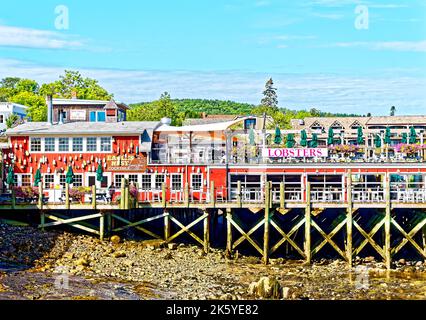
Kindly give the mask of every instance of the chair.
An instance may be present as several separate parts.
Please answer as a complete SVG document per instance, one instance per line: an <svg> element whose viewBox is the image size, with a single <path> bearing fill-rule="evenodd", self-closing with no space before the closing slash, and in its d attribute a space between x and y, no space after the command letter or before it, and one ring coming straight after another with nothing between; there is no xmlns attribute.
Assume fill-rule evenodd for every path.
<svg viewBox="0 0 426 320"><path fill-rule="evenodd" d="M158 190L153 190L152 193L152 201L155 202L160 202L161 200L161 195L162 191Z"/></svg>

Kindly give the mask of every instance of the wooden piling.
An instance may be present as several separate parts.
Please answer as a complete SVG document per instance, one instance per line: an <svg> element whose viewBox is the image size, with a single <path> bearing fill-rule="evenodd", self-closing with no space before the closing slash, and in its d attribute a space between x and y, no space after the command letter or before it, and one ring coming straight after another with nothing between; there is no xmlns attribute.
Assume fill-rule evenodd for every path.
<svg viewBox="0 0 426 320"><path fill-rule="evenodd" d="M185 183L184 194L184 199L186 208L187 207L189 207L190 198L189 189L189 184L187 183Z"/></svg>
<svg viewBox="0 0 426 320"><path fill-rule="evenodd" d="M120 209L124 210L125 208L125 192L126 180L127 179L123 178L121 180L120 201Z"/></svg>
<svg viewBox="0 0 426 320"><path fill-rule="evenodd" d="M38 187L39 191L38 204L40 210L43 210L43 186L42 182L39 182Z"/></svg>
<svg viewBox="0 0 426 320"><path fill-rule="evenodd" d="M210 188L210 202L213 208L215 207L216 201L215 185L214 181L211 181Z"/></svg>
<svg viewBox="0 0 426 320"><path fill-rule="evenodd" d="M167 242L170 237L170 213L166 210L164 210L164 240Z"/></svg>
<svg viewBox="0 0 426 320"><path fill-rule="evenodd" d="M352 174L351 170L348 171L347 188L347 201L348 205L347 210L347 218L346 227L347 231L346 248L346 254L349 267L352 268L353 264L353 258L352 260L353 251L352 240L353 218L353 213L352 190Z"/></svg>
<svg viewBox="0 0 426 320"><path fill-rule="evenodd" d="M232 210L231 208L227 208L226 210L227 226L227 250L230 254L232 251L232 226L231 222L232 216Z"/></svg>
<svg viewBox="0 0 426 320"><path fill-rule="evenodd" d="M238 181L237 184L237 204L240 208L242 205L242 194L241 181Z"/></svg>
<svg viewBox="0 0 426 320"><path fill-rule="evenodd" d="M162 199L161 197L162 203L162 207L165 208L166 208L166 183L163 183L162 186Z"/></svg>
<svg viewBox="0 0 426 320"><path fill-rule="evenodd" d="M268 180L265 185L265 208L264 213L265 211L264 224L264 237L263 256L263 260L264 264L268 264L269 260L269 237L270 221L270 217L271 195L271 184Z"/></svg>
<svg viewBox="0 0 426 320"><path fill-rule="evenodd" d="M67 182L65 185L65 207L68 211L70 209L70 205L69 190L69 185Z"/></svg>
<svg viewBox="0 0 426 320"><path fill-rule="evenodd" d="M283 209L285 208L285 187L284 182L281 182L280 185L280 208Z"/></svg>
<svg viewBox="0 0 426 320"><path fill-rule="evenodd" d="M391 269L391 212L390 191L390 178L388 172L386 175L385 184L386 182L385 189L386 208L385 211L385 224L384 222L385 230L385 242L384 246L385 256L385 264L387 269Z"/></svg>
<svg viewBox="0 0 426 320"><path fill-rule="evenodd" d="M96 198L97 194L96 185L93 185L92 188L92 207L95 211L96 209L97 204L96 202Z"/></svg>
<svg viewBox="0 0 426 320"><path fill-rule="evenodd" d="M307 182L306 189L306 198L305 219L305 235L304 248L306 259L306 263L309 264L311 263L311 191L311 187L310 182Z"/></svg>
<svg viewBox="0 0 426 320"><path fill-rule="evenodd" d="M124 208L125 210L129 210L130 208L130 199L129 186L126 179L126 181L124 191Z"/></svg>
<svg viewBox="0 0 426 320"><path fill-rule="evenodd" d="M139 184L137 183L135 183L135 187L137 191L136 198L135 196L133 207L135 208L139 208Z"/></svg>
<svg viewBox="0 0 426 320"><path fill-rule="evenodd" d="M203 233L204 237L203 241L204 245L204 252L207 253L209 252L210 244L210 215L208 211L206 209L204 212L204 215L208 215L204 218L203 224L204 222L204 231Z"/></svg>
<svg viewBox="0 0 426 320"><path fill-rule="evenodd" d="M101 214L99 224L99 231L100 241L102 241L104 240L105 230L105 219L104 214L102 211ZM96 190L96 187L95 188Z"/></svg>

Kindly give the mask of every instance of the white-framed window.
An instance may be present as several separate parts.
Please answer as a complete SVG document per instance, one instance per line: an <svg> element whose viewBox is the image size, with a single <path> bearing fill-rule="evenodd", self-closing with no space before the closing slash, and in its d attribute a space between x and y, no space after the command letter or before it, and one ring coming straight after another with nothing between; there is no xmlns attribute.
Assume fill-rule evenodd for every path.
<svg viewBox="0 0 426 320"><path fill-rule="evenodd" d="M130 174L128 177L128 183L131 184L136 185L138 182L138 175L136 174Z"/></svg>
<svg viewBox="0 0 426 320"><path fill-rule="evenodd" d="M182 189L182 182L183 184L182 178L182 174L171 174L171 182L170 180L171 186L171 190L174 191L181 191Z"/></svg>
<svg viewBox="0 0 426 320"><path fill-rule="evenodd" d="M116 188L121 188L122 179L126 177L125 176L124 174L115 174L114 179L115 184L114 182Z"/></svg>
<svg viewBox="0 0 426 320"><path fill-rule="evenodd" d="M56 140L55 138L51 138L49 137L44 139L44 151L47 152L55 152L56 150Z"/></svg>
<svg viewBox="0 0 426 320"><path fill-rule="evenodd" d="M41 142L41 138L31 138L30 147L31 152L40 152L42 151Z"/></svg>
<svg viewBox="0 0 426 320"><path fill-rule="evenodd" d="M45 189L53 189L54 187L54 175L52 174L45 174L43 178L44 186Z"/></svg>
<svg viewBox="0 0 426 320"><path fill-rule="evenodd" d="M59 138L59 152L69 152L69 138L64 137L60 137L62 138Z"/></svg>
<svg viewBox="0 0 426 320"><path fill-rule="evenodd" d="M163 174L156 174L155 177L155 184L154 186L155 190L162 190L162 187L165 182L165 175Z"/></svg>
<svg viewBox="0 0 426 320"><path fill-rule="evenodd" d="M202 174L194 173L192 174L191 175L191 189L195 191L199 191L202 190L203 184L203 176Z"/></svg>
<svg viewBox="0 0 426 320"><path fill-rule="evenodd" d="M75 174L74 177L73 187L79 187L83 186L83 175L81 174Z"/></svg>
<svg viewBox="0 0 426 320"><path fill-rule="evenodd" d="M32 186L31 179L31 175L29 174L22 174L21 177L21 186L24 187L30 187Z"/></svg>
<svg viewBox="0 0 426 320"><path fill-rule="evenodd" d="M72 151L75 152L82 152L83 150L83 138L79 137L74 137L76 138L72 138Z"/></svg>
<svg viewBox="0 0 426 320"><path fill-rule="evenodd" d="M97 150L97 138L95 137L89 137L87 138L86 151L89 152L96 152Z"/></svg>
<svg viewBox="0 0 426 320"><path fill-rule="evenodd" d="M112 141L111 137L101 137L101 152L111 152L112 148Z"/></svg>
<svg viewBox="0 0 426 320"><path fill-rule="evenodd" d="M60 174L59 179L59 183L61 187L65 189L66 185L66 174Z"/></svg>
<svg viewBox="0 0 426 320"><path fill-rule="evenodd" d="M152 188L152 184L151 186L152 180L152 175L150 174L142 174L141 177L141 189L144 190L151 190Z"/></svg>

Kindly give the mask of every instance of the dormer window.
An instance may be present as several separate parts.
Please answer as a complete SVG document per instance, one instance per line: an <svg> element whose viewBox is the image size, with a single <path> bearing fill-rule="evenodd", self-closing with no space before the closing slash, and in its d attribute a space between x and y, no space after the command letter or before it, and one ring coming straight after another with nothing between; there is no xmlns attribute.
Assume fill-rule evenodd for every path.
<svg viewBox="0 0 426 320"><path fill-rule="evenodd" d="M317 121L316 121L309 127L313 130L319 130L323 131L324 130L324 126L323 126Z"/></svg>
<svg viewBox="0 0 426 320"><path fill-rule="evenodd" d="M343 129L343 126L337 121L335 121L331 126L332 129Z"/></svg>

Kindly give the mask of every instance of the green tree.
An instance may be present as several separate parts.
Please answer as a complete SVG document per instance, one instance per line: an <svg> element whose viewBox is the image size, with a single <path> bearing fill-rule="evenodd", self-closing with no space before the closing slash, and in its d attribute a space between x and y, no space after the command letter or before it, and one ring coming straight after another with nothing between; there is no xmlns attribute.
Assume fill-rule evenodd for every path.
<svg viewBox="0 0 426 320"><path fill-rule="evenodd" d="M47 108L46 103L43 97L39 95L29 92L21 92L11 97L11 102L13 102L27 106L28 106L27 112L27 116L31 121L38 122L42 122L47 121Z"/></svg>
<svg viewBox="0 0 426 320"><path fill-rule="evenodd" d="M166 117L172 119L172 123L176 120L177 112L175 106L172 101L169 93L168 92L164 92L156 103L156 107L158 114L159 119Z"/></svg>
<svg viewBox="0 0 426 320"><path fill-rule="evenodd" d="M20 119L18 115L14 114L11 114L6 120L6 126L8 129L12 128L19 119Z"/></svg>
<svg viewBox="0 0 426 320"><path fill-rule="evenodd" d="M16 89L17 84L18 84L21 79L17 77L5 77L7 78L3 78L0 82L0 87L5 88L12 89Z"/></svg>
<svg viewBox="0 0 426 320"><path fill-rule="evenodd" d="M263 98L262 98L260 107L266 111L263 111L269 114L273 114L278 111L278 104L277 89L273 87L273 81L271 77L266 83L264 92L263 93Z"/></svg>
<svg viewBox="0 0 426 320"><path fill-rule="evenodd" d="M394 106L393 105L390 109L390 116L394 116L396 111L396 107Z"/></svg>

